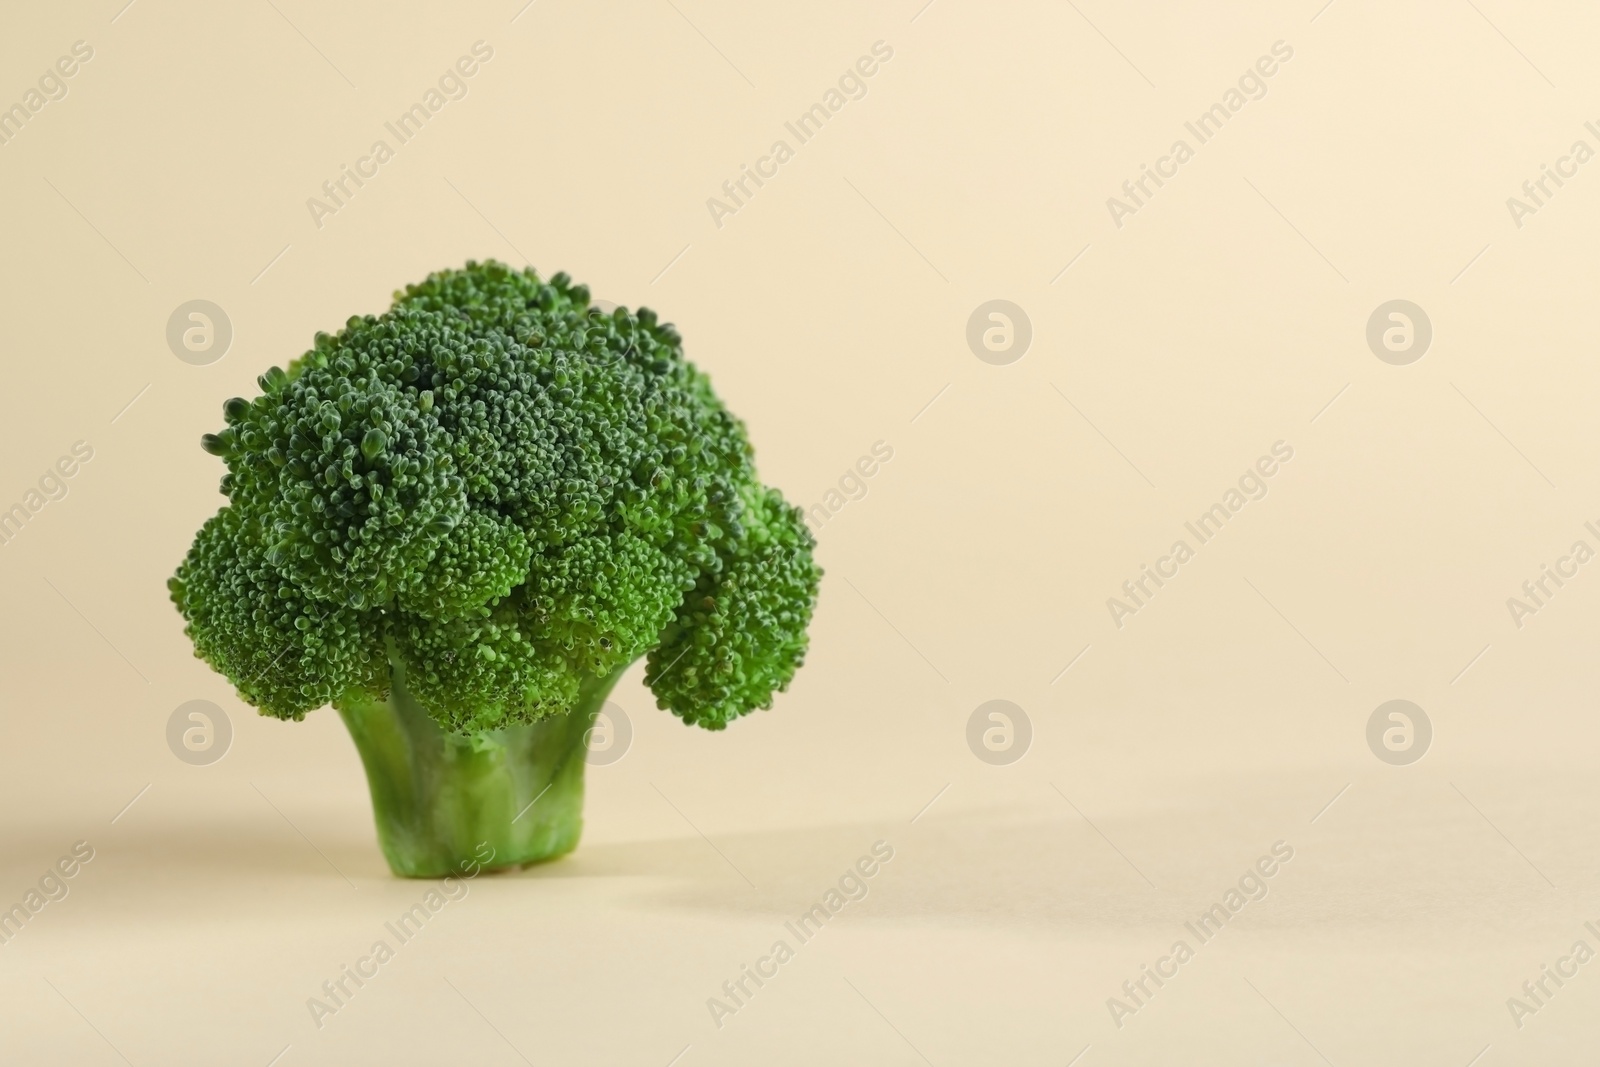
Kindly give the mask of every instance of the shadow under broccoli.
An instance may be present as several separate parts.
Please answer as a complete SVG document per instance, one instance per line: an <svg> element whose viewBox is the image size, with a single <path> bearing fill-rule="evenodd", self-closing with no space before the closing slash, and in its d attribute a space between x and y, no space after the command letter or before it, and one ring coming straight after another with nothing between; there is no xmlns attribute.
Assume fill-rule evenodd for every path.
<svg viewBox="0 0 1600 1067"><path fill-rule="evenodd" d="M201 443L228 464L221 488L230 502L204 524L169 587L198 654L265 715L294 720L331 703L346 722L367 771L382 850L396 874L429 878L459 871L487 841L499 867L529 863L570 852L580 837L585 735L618 676L641 655L659 706L712 731L756 708L768 708L802 663L820 574L800 511L759 480L743 424L718 401L707 378L683 358L680 336L648 309L603 311L563 273L546 280L492 261L437 273L405 290L384 315L356 317L287 367L261 375L262 396L225 403L226 428Z"/></svg>

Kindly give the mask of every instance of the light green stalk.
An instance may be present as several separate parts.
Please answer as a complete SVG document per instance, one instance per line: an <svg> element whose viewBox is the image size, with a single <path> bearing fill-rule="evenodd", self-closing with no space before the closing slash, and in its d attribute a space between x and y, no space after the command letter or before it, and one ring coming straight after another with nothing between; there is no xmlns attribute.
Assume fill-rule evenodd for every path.
<svg viewBox="0 0 1600 1067"><path fill-rule="evenodd" d="M358 749L368 778L380 844L393 872L401 876L430 878L514 866L550 859L575 849L581 832L586 733L622 671L583 682L577 703L568 714L471 736L443 731L406 688L403 667L394 664L389 699L344 701L336 706Z"/></svg>

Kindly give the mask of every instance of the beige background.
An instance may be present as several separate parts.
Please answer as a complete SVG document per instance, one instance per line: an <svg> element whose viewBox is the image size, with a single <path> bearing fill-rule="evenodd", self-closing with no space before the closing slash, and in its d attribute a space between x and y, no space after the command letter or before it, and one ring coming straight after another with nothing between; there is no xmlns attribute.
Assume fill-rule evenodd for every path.
<svg viewBox="0 0 1600 1067"><path fill-rule="evenodd" d="M96 857L0 954L0 1062L98 1064L560 1063L701 1065L1579 1064L1594 1056L1600 963L1586 966L1518 1029L1505 1002L1600 921L1594 659L1600 564L1589 564L1518 630L1505 602L1600 518L1593 318L1600 163L1589 163L1518 229L1505 204L1600 118L1593 10L1478 0L1200 5L894 3L757 6L714 0L352 5L115 1L14 7L0 30L0 104L10 105L77 39L95 55L0 153L4 221L0 506L10 507L79 439L95 456L0 554L0 901L9 906L79 839ZM475 882L319 1031L305 1002L426 890L387 875L354 749L331 711L296 726L258 718L191 654L163 585L216 498L220 465L195 445L258 374L432 269L489 256L571 273L609 300L659 308L752 431L765 477L809 507L880 439L895 456L819 534L825 579L809 664L773 711L707 736L654 709L634 670L616 692L636 731L626 759L591 771L585 844L556 865ZM879 838L897 850L870 888L719 1030L706 1002ZM1255 902L1119 1030L1106 1003L1278 839L1296 852ZM1279 439L1295 454L1251 504L1120 631L1104 604ZM336 216L315 227L305 203L480 38L495 56ZM714 225L706 201L881 39L894 59L735 216ZM1105 204L1280 39L1294 58L1120 230ZM191 698L225 707L236 737L221 763L188 767L166 748L167 716ZM195 297L223 306L236 334L220 363L190 367L166 348L168 314ZM1391 367L1366 348L1368 314L1395 297L1426 309L1435 340L1419 363ZM1367 717L1392 697L1422 705L1435 735L1421 762L1393 768L1366 747ZM963 337L973 308L996 297L1025 308L1035 339L1014 365L980 363ZM989 767L966 747L967 717L997 697L1023 707L1035 734L1023 760Z"/></svg>

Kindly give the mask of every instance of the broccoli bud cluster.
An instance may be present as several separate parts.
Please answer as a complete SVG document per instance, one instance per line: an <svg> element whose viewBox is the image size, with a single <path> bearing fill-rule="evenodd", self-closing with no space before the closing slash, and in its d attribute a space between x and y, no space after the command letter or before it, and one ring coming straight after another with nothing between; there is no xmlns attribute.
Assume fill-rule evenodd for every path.
<svg viewBox="0 0 1600 1067"><path fill-rule="evenodd" d="M568 711L584 678L605 677L648 653L647 681L662 707L711 730L772 701L802 663L820 574L800 512L758 479L743 424L722 406L705 376L683 358L680 335L648 309L602 311L563 273L543 281L532 271L473 261L406 288L383 315L351 318L337 335L319 334L309 353L260 377L261 395L224 404L226 427L201 444L226 462L225 506L202 527L170 586L198 656L232 680L243 698L273 716L294 720L325 704L386 695L392 658L403 664L409 688L443 729L475 733Z"/></svg>

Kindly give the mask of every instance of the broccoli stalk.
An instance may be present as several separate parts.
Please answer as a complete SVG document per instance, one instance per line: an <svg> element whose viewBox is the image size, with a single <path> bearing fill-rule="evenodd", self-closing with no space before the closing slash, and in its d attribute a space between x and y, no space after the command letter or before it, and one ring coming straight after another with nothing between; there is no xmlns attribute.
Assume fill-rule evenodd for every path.
<svg viewBox="0 0 1600 1067"><path fill-rule="evenodd" d="M393 664L388 698L354 697L336 707L354 740L367 774L381 848L393 871L411 877L439 877L461 871L460 863L486 845L492 847L492 866L534 862L570 852L580 835L587 732L621 672L584 682L573 708L565 714L470 735L443 730L406 687L403 663Z"/></svg>
<svg viewBox="0 0 1600 1067"><path fill-rule="evenodd" d="M384 315L353 318L295 362L261 375L262 396L225 403L226 427L201 443L229 467L221 487L229 502L202 527L169 587L199 655L265 715L294 720L331 703L345 721L366 768L383 851L397 875L438 876L460 867L485 841L495 848L494 866L521 865L570 852L580 836L585 732L619 676L640 657L659 706L712 731L757 708L769 708L802 663L820 575L800 512L758 479L743 425L720 404L705 377L683 358L680 336L647 309L601 312L570 279L472 262L407 288Z"/></svg>

